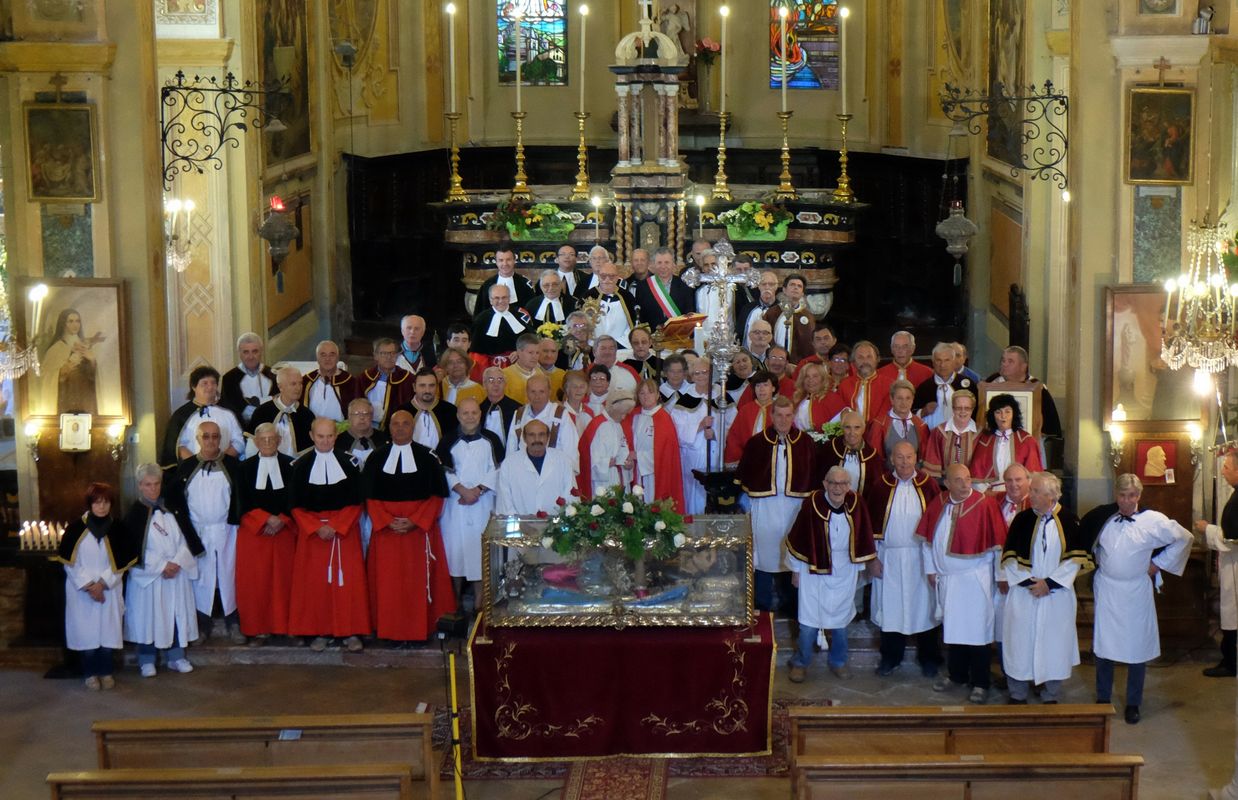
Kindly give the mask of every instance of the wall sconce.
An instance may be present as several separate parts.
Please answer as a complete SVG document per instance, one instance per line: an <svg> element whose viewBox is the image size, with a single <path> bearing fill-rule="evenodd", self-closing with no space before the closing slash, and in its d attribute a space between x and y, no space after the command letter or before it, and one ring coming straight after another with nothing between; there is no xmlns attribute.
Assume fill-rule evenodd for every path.
<svg viewBox="0 0 1238 800"><path fill-rule="evenodd" d="M127 454L125 438L126 427L120 423L112 423L106 430L106 439L109 453L114 461L120 462L124 460Z"/></svg>
<svg viewBox="0 0 1238 800"><path fill-rule="evenodd" d="M165 251L167 263L178 272L184 272L192 261L192 219L196 205L192 199L181 200L177 198L165 198L164 204Z"/></svg>
<svg viewBox="0 0 1238 800"><path fill-rule="evenodd" d="M37 422L27 422L23 430L26 441L26 446L33 461L37 463L40 459L39 446L39 440L40 428Z"/></svg>
<svg viewBox="0 0 1238 800"><path fill-rule="evenodd" d="M1192 466L1198 468L1201 462L1203 453L1202 440L1203 433L1199 424L1194 422L1190 422L1187 427L1190 444L1191 461Z"/></svg>
<svg viewBox="0 0 1238 800"><path fill-rule="evenodd" d="M1117 469L1125 453L1124 431L1121 426L1116 424L1109 427L1110 443L1109 453L1112 466Z"/></svg>

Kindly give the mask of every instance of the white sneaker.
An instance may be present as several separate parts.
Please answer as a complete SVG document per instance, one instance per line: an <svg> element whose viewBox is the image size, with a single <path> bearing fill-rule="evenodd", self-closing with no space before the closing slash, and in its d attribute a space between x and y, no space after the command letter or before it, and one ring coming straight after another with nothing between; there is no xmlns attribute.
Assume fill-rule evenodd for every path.
<svg viewBox="0 0 1238 800"><path fill-rule="evenodd" d="M171 662L167 665L169 669L179 673L189 673L195 670L193 666L187 659L183 658Z"/></svg>
<svg viewBox="0 0 1238 800"><path fill-rule="evenodd" d="M140 665L140 673L142 677L147 678L155 677L156 673L156 666L152 663L148 663Z"/></svg>

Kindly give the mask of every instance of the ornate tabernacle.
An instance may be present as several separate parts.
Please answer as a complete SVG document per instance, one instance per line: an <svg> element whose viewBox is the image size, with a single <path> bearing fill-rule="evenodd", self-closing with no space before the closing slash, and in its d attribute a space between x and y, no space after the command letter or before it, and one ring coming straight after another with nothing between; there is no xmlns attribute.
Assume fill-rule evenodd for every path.
<svg viewBox="0 0 1238 800"><path fill-rule="evenodd" d="M485 624L494 626L573 627L681 626L694 627L748 626L753 620L750 522L747 515L701 515L684 518L682 537L665 557L658 558L652 549L634 560L619 543L585 549L583 558L560 555L548 545L550 518L506 517L495 515L484 535L483 574Z"/></svg>

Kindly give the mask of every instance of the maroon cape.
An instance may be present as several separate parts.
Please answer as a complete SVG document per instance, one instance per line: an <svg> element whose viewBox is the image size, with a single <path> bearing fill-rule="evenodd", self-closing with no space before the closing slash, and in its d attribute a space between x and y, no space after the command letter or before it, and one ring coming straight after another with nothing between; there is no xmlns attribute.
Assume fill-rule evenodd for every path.
<svg viewBox="0 0 1238 800"><path fill-rule="evenodd" d="M900 479L892 472L884 472L872 485L865 499L874 531L874 538L880 540L884 538L884 531L888 522L891 504ZM936 481L922 471L917 471L910 480L917 494L922 513L928 505L941 491Z"/></svg>
<svg viewBox="0 0 1238 800"><path fill-rule="evenodd" d="M818 489L805 499L798 515L787 536L787 549L792 556L808 564L813 574L832 574L831 549L829 530L831 517L836 514L844 515L850 527L850 563L860 563L876 558L876 548L867 509L854 492L847 493L840 508L836 509L831 506L824 490Z"/></svg>
<svg viewBox="0 0 1238 800"><path fill-rule="evenodd" d="M947 544L947 553L956 556L974 556L1004 545L1007 527L995 501L979 492L973 491L962 502L957 519L950 533L950 540ZM944 492L930 502L917 527L916 535L931 544L942 513L948 513L951 507L949 494Z"/></svg>

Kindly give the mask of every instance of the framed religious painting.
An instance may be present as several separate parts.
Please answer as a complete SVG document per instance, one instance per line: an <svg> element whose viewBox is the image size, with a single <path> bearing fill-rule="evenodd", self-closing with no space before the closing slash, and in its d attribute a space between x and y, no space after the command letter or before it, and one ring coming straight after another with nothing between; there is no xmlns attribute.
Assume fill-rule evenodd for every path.
<svg viewBox="0 0 1238 800"><path fill-rule="evenodd" d="M14 0L11 4L13 31L15 38L48 41L99 41L104 39L103 18L103 0Z"/></svg>
<svg viewBox="0 0 1238 800"><path fill-rule="evenodd" d="M123 280L15 277L13 297L25 300L13 304L15 328L37 353L40 364L39 375L28 371L21 381L20 412L22 419L41 420L50 427L58 423L62 414L91 414L96 427L116 422L132 424L130 377L128 359L129 345ZM31 299L31 287L46 286L46 293L41 300Z"/></svg>
<svg viewBox="0 0 1238 800"><path fill-rule="evenodd" d="M1043 384L1038 381L1025 383L1003 382L982 382L978 384L978 404L976 417L977 427L985 428L985 418L991 399L997 395L1006 394L1011 395L1019 407L1022 420L1022 429L1036 437L1040 437L1043 420L1042 408L1043 400Z"/></svg>
<svg viewBox="0 0 1238 800"><path fill-rule="evenodd" d="M308 47L310 22L308 4L303 0L257 0L255 18L260 21L257 27L259 68L262 83L267 87L280 87L266 94L266 112L280 119L283 129L276 131L268 127L262 134L263 176L268 180L279 178L283 173L296 171L312 165L315 136L313 129L313 108L310 95L311 55Z"/></svg>
<svg viewBox="0 0 1238 800"><path fill-rule="evenodd" d="M26 148L29 201L50 203L97 202L100 198L96 112L94 104L28 103L23 105Z"/></svg>
<svg viewBox="0 0 1238 800"><path fill-rule="evenodd" d="M1154 184L1187 185L1193 182L1193 146L1195 93L1193 89L1135 86L1128 88L1124 156L1126 182L1133 184Z"/></svg>
<svg viewBox="0 0 1238 800"><path fill-rule="evenodd" d="M1120 422L1136 423L1143 430L1185 430L1188 423L1200 421L1204 403L1192 388L1193 371L1189 369L1171 370L1161 358L1162 324L1166 300L1164 289L1160 284L1148 283L1113 286L1106 288L1105 370L1102 386L1103 420L1107 428L1117 410Z"/></svg>
<svg viewBox="0 0 1238 800"><path fill-rule="evenodd" d="M1004 93L1009 96L1019 96L1024 90L1024 70L1026 18L1024 0L990 0L987 24L987 81L990 94ZM987 118L986 156L1010 167L1019 168L1023 163L1023 127L1020 105L1008 103L994 103Z"/></svg>

